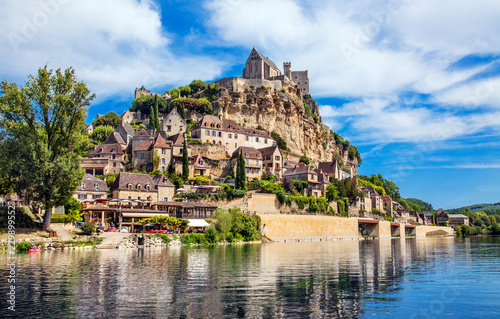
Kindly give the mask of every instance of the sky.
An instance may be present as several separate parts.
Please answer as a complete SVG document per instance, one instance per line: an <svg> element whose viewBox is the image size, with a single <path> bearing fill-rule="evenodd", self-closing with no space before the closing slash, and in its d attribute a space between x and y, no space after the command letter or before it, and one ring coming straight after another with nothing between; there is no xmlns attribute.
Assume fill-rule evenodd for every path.
<svg viewBox="0 0 500 319"><path fill-rule="evenodd" d="M324 123L358 147L364 160L358 174L381 174L399 185L403 197L419 198L432 204L436 208L453 208L471 204L500 202L500 2L496 0L389 0L318 0L314 1L274 0L208 0L204 1L104 0L71 1L67 0L3 0L0 6L0 79L20 83L47 63L51 69L74 67L79 79L85 81L97 97L89 111L88 123L98 114L113 111L120 114L131 105L135 88L143 86L157 93L200 79L208 82L231 76L241 76L245 62L253 46L281 67L283 61L292 61L292 70L309 70L310 92L319 104Z"/></svg>

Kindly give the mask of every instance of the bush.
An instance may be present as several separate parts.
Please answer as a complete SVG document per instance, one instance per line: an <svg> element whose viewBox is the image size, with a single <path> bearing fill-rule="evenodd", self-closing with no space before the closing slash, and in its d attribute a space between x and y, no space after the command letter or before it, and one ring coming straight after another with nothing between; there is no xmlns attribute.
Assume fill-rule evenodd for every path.
<svg viewBox="0 0 500 319"><path fill-rule="evenodd" d="M315 203L311 203L308 208L308 211L313 212L317 212L318 210L319 209L317 204Z"/></svg>
<svg viewBox="0 0 500 319"><path fill-rule="evenodd" d="M273 131L272 133L271 131L271 136L274 141L276 141L277 144L280 149L284 151L287 151L288 149L286 141L277 133Z"/></svg>
<svg viewBox="0 0 500 319"><path fill-rule="evenodd" d="M20 252L24 252L29 250L31 248L32 244L29 242L23 241L25 242L23 242L16 244L16 251Z"/></svg>
<svg viewBox="0 0 500 319"><path fill-rule="evenodd" d="M241 198L245 196L246 194L246 190L232 189L228 191L227 192L227 199L230 200L237 198Z"/></svg>
<svg viewBox="0 0 500 319"><path fill-rule="evenodd" d="M71 222L71 218L67 215L63 214L52 214L51 217L51 223L67 223Z"/></svg>
<svg viewBox="0 0 500 319"><path fill-rule="evenodd" d="M167 234L157 233L156 232L156 237L160 237L161 238L163 242L168 244L171 240L169 236Z"/></svg>
<svg viewBox="0 0 500 319"><path fill-rule="evenodd" d="M304 156L303 154L299 160L300 163L305 163L303 164L309 165L310 161L306 155L304 153Z"/></svg>
<svg viewBox="0 0 500 319"><path fill-rule="evenodd" d="M279 190L276 194L278 199L281 204L284 204L286 201L287 197L284 191L283 190Z"/></svg>
<svg viewBox="0 0 500 319"><path fill-rule="evenodd" d="M95 225L92 223L84 223L84 225L82 225L80 229L82 234L85 235L92 235L95 231Z"/></svg>
<svg viewBox="0 0 500 319"><path fill-rule="evenodd" d="M198 176L188 179L193 182L196 185L209 184L211 180L208 177L204 176Z"/></svg>

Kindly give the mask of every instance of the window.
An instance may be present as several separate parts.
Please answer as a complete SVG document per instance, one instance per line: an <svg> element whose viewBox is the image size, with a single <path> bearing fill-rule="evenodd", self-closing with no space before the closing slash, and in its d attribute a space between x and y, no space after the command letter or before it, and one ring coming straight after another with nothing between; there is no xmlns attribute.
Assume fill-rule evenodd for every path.
<svg viewBox="0 0 500 319"><path fill-rule="evenodd" d="M269 143L268 142L267 137L265 140L265 144Z"/></svg>
<svg viewBox="0 0 500 319"><path fill-rule="evenodd" d="M246 168L246 172L248 175L249 171L249 168Z"/></svg>
<svg viewBox="0 0 500 319"><path fill-rule="evenodd" d="M167 188L164 188L164 193L168 193L168 192Z"/></svg>
<svg viewBox="0 0 500 319"><path fill-rule="evenodd" d="M93 195L93 199L97 199L100 198L100 195Z"/></svg>
<svg viewBox="0 0 500 319"><path fill-rule="evenodd" d="M169 123L171 123L171 119L169 119Z"/></svg>
<svg viewBox="0 0 500 319"><path fill-rule="evenodd" d="M212 131L212 136L217 136L217 132L216 131Z"/></svg>
<svg viewBox="0 0 500 319"><path fill-rule="evenodd" d="M144 159L145 158L145 154L143 153L142 152L140 156L142 156L139 158Z"/></svg>
<svg viewBox="0 0 500 319"><path fill-rule="evenodd" d="M262 154L257 153L257 158L260 159L260 155Z"/></svg>
<svg viewBox="0 0 500 319"><path fill-rule="evenodd" d="M163 166L161 166L161 171L164 172L165 171L165 167Z"/></svg>
<svg viewBox="0 0 500 319"><path fill-rule="evenodd" d="M113 162L113 167L116 167L116 162Z"/></svg>
<svg viewBox="0 0 500 319"><path fill-rule="evenodd" d="M256 162L257 165L259 165L259 159L257 159Z"/></svg>
<svg viewBox="0 0 500 319"><path fill-rule="evenodd" d="M115 148L114 149L113 147L112 152L115 152Z"/></svg>
<svg viewBox="0 0 500 319"><path fill-rule="evenodd" d="M141 190L142 188L143 187L139 184L136 186L137 190Z"/></svg>
<svg viewBox="0 0 500 319"><path fill-rule="evenodd" d="M249 153L247 151L245 154L246 159L247 158L249 157Z"/></svg>
<svg viewBox="0 0 500 319"><path fill-rule="evenodd" d="M162 201L169 201L168 197L164 197L163 196Z"/></svg>
<svg viewBox="0 0 500 319"><path fill-rule="evenodd" d="M86 199L86 194L79 194L79 199L82 200Z"/></svg>
<svg viewBox="0 0 500 319"><path fill-rule="evenodd" d="M132 184L128 184L127 187L129 190L132 190L133 188Z"/></svg>
<svg viewBox="0 0 500 319"><path fill-rule="evenodd" d="M222 137L222 132L218 132L218 136L221 137Z"/></svg>
<svg viewBox="0 0 500 319"><path fill-rule="evenodd" d="M236 144L235 142L235 148L239 147L238 146L237 142Z"/></svg>
<svg viewBox="0 0 500 319"><path fill-rule="evenodd" d="M116 155L114 153L112 156L112 159L116 159Z"/></svg>
<svg viewBox="0 0 500 319"><path fill-rule="evenodd" d="M171 126L167 126L167 131L171 131Z"/></svg>
<svg viewBox="0 0 500 319"><path fill-rule="evenodd" d="M259 139L260 138L256 137L256 142L259 142Z"/></svg>
<svg viewBox="0 0 500 319"><path fill-rule="evenodd" d="M275 156L275 160L278 161L280 160L280 156Z"/></svg>
<svg viewBox="0 0 500 319"><path fill-rule="evenodd" d="M246 141L249 141L249 136L246 136Z"/></svg>
<svg viewBox="0 0 500 319"><path fill-rule="evenodd" d="M84 190L85 190L85 185L83 181L81 184L81 189Z"/></svg>
<svg viewBox="0 0 500 319"><path fill-rule="evenodd" d="M234 134L234 138L237 139L238 138L238 134Z"/></svg>
<svg viewBox="0 0 500 319"><path fill-rule="evenodd" d="M166 149L162 148L161 151L161 152L163 155L166 154Z"/></svg>
<svg viewBox="0 0 500 319"><path fill-rule="evenodd" d="M150 185L146 185L147 192L148 190L149 192L151 188Z"/></svg>
<svg viewBox="0 0 500 319"><path fill-rule="evenodd" d="M206 130L206 135L210 136L208 135L210 135L210 130Z"/></svg>
<svg viewBox="0 0 500 319"><path fill-rule="evenodd" d="M248 166L249 163L249 159L246 159L245 161Z"/></svg>
<svg viewBox="0 0 500 319"><path fill-rule="evenodd" d="M180 154L183 154L183 150L182 147L179 151Z"/></svg>
<svg viewBox="0 0 500 319"><path fill-rule="evenodd" d="M128 196L128 199L131 200L133 198L130 196Z"/></svg>
<svg viewBox="0 0 500 319"><path fill-rule="evenodd" d="M228 138L232 138L232 134L230 133L228 133Z"/></svg>

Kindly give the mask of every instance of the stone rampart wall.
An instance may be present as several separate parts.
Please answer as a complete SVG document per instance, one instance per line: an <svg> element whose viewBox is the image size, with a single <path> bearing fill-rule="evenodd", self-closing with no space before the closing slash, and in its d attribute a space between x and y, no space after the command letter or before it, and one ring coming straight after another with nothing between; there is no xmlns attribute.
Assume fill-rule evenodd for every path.
<svg viewBox="0 0 500 319"><path fill-rule="evenodd" d="M263 233L266 237L276 241L281 241L291 239L308 239L312 240L326 238L358 239L358 221L354 218L346 218L329 216L313 215L299 215L277 214L258 214L261 219L261 224L263 228Z"/></svg>

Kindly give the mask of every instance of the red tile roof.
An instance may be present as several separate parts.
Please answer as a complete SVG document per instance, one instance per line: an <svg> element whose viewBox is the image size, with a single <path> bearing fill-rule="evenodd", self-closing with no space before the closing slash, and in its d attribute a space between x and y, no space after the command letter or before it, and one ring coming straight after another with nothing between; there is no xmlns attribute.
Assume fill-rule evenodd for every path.
<svg viewBox="0 0 500 319"><path fill-rule="evenodd" d="M137 147L136 147L135 151L150 151L152 148L152 141L141 141Z"/></svg>
<svg viewBox="0 0 500 319"><path fill-rule="evenodd" d="M237 158L240 152L241 149L242 151L243 156L246 160L246 158L253 159L262 159L262 155L261 152L256 149L252 147L238 147L233 153L231 159L233 159ZM246 155L248 152L248 156Z"/></svg>

